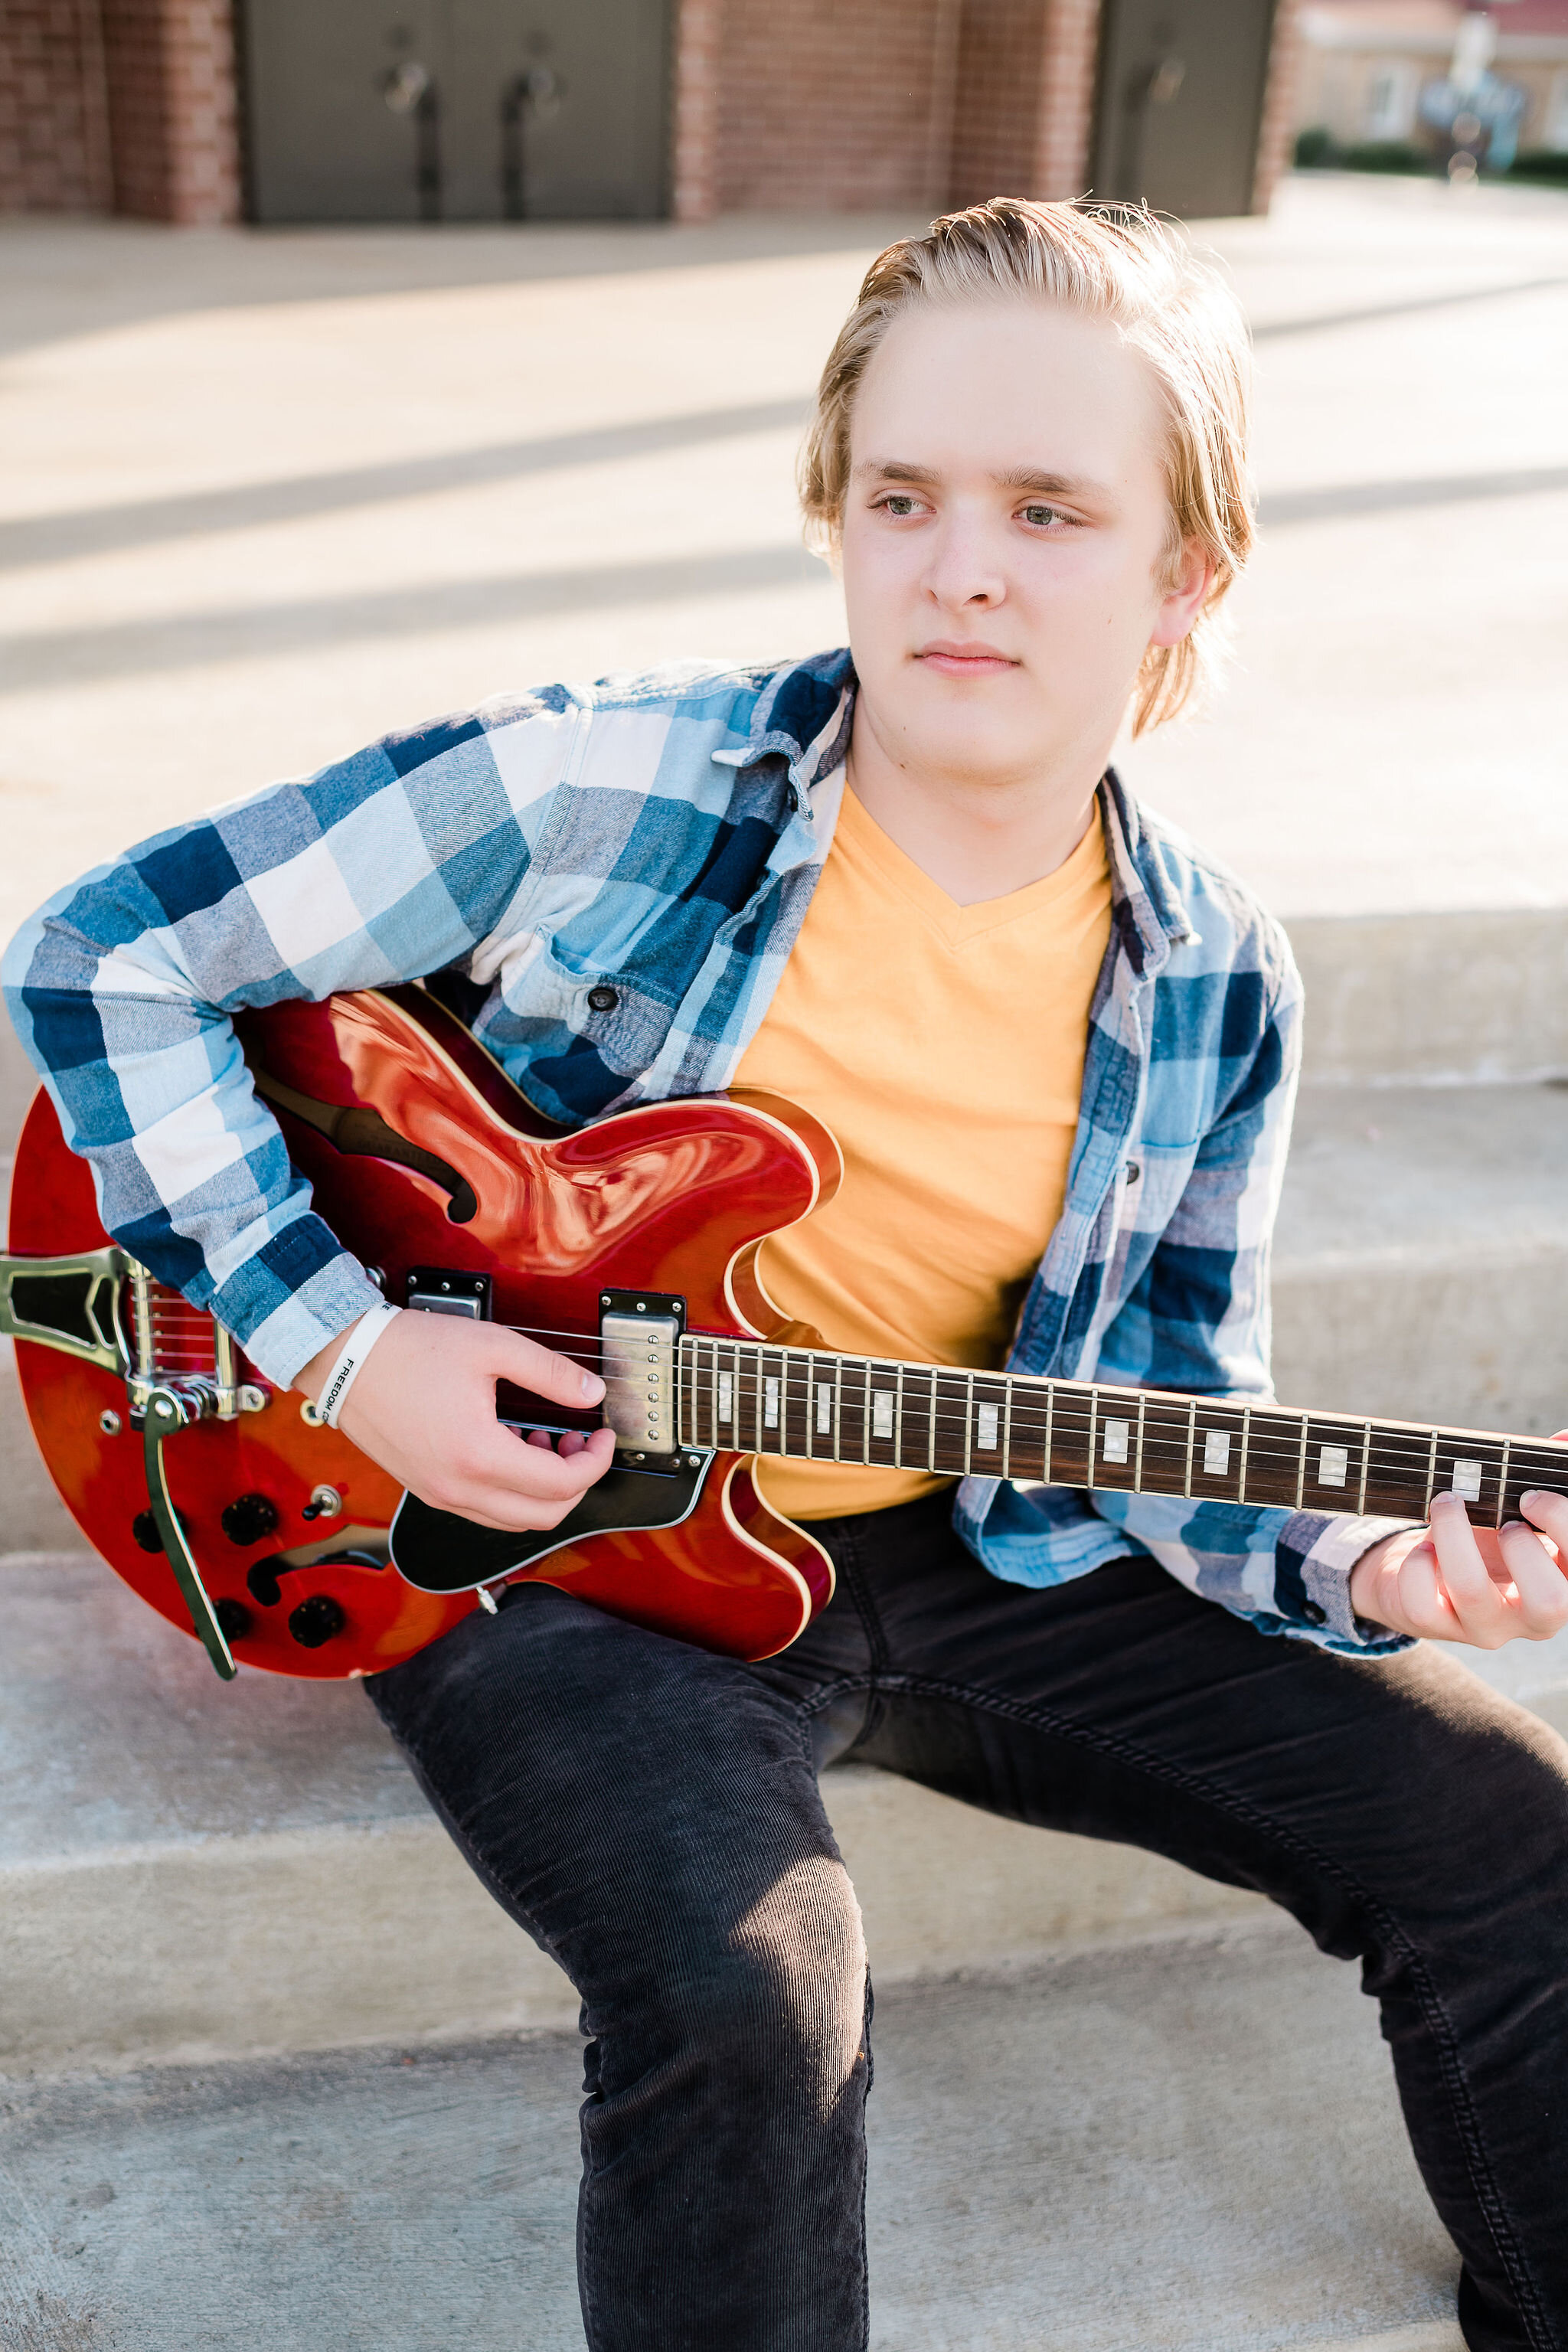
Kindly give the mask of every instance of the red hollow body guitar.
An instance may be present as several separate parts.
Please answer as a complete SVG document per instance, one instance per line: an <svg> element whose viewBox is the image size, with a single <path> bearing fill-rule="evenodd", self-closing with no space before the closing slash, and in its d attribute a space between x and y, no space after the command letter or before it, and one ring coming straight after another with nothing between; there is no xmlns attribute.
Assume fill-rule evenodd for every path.
<svg viewBox="0 0 1568 2352"><path fill-rule="evenodd" d="M425 1506L318 1418L305 1399L268 1384L212 1318L159 1284L101 1230L88 1168L66 1148L48 1097L35 1098L15 1163L9 1255L0 1260L0 1331L15 1335L26 1411L57 1487L86 1535L116 1572L170 1622L201 1637L220 1674L244 1664L315 1679L371 1674L411 1656L510 1581L542 1580L666 1634L751 1660L785 1648L831 1597L834 1572L824 1549L765 1502L766 1457L789 1456L1245 1502L1421 1517L1439 1487L1461 1494L1475 1521L1500 1526L1530 1486L1568 1490L1568 1444L1069 1381L845 1357L780 1317L755 1274L761 1242L830 1197L841 1171L833 1137L790 1102L743 1093L651 1103L571 1134L548 1127L462 1025L421 989L406 988L279 1005L238 1024L250 1068L324 1217L395 1304L496 1319L596 1366L607 1382L602 1418L617 1433L614 1465L554 1530L506 1536ZM503 1389L498 1410L518 1428L565 1426L559 1408Z"/></svg>

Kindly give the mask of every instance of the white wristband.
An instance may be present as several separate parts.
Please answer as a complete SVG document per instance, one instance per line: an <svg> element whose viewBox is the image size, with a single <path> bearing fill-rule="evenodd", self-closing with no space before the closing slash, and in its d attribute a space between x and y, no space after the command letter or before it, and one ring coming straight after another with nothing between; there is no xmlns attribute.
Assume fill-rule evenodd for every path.
<svg viewBox="0 0 1568 2352"><path fill-rule="evenodd" d="M401 1312L401 1308L384 1303L369 1310L352 1329L328 1372L315 1407L321 1422L335 1430L339 1425L342 1407L373 1348Z"/></svg>

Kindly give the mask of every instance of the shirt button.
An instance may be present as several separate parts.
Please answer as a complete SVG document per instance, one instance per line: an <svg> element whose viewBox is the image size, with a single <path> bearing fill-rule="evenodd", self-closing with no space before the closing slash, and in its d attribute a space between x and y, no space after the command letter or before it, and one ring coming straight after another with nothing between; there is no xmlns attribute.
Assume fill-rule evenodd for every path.
<svg viewBox="0 0 1568 2352"><path fill-rule="evenodd" d="M1310 1600L1307 1600L1302 1602L1301 1612L1306 1621L1314 1625L1321 1625L1326 1622L1326 1612L1322 1607Z"/></svg>
<svg viewBox="0 0 1568 2352"><path fill-rule="evenodd" d="M1125 1172L1126 1180L1129 1185L1140 1181L1142 1171L1141 1163L1134 1160L1130 1160L1126 1164Z"/></svg>
<svg viewBox="0 0 1568 2352"><path fill-rule="evenodd" d="M593 987L588 993L587 1002L590 1008L597 1013L607 1013L616 1009L619 1003L618 992L605 983Z"/></svg>
<svg viewBox="0 0 1568 2352"><path fill-rule="evenodd" d="M800 807L800 795L795 786L791 784L788 789L786 796L787 806L792 813L797 813Z"/></svg>

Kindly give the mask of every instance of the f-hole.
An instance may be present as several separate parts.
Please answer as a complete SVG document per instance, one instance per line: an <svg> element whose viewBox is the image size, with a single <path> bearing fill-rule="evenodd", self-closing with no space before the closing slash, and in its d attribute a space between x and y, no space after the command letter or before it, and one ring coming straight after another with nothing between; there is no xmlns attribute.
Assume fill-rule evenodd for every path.
<svg viewBox="0 0 1568 2352"><path fill-rule="evenodd" d="M465 1223L478 1214L478 1199L468 1181L447 1162L399 1135L377 1112L363 1106L334 1106L309 1097L279 1080L253 1061L251 1066L255 1088L264 1098L321 1134L343 1155L378 1158L408 1167L427 1178L448 1194L447 1216L450 1222Z"/></svg>

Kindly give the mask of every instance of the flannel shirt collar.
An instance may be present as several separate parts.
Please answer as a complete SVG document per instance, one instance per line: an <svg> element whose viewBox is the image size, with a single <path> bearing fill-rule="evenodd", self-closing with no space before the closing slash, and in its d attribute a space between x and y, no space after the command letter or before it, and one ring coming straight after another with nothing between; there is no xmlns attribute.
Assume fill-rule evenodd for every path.
<svg viewBox="0 0 1568 2352"><path fill-rule="evenodd" d="M818 782L839 767L848 749L858 682L850 652L843 647L775 670L760 693L751 717L748 743L713 751L712 761L742 772L771 757L783 757L788 769L793 807L810 815L810 794ZM1152 980L1164 966L1174 945L1199 943L1191 918L1142 823L1138 805L1111 768L1107 770L1099 794L1108 845L1117 932L1137 978Z"/></svg>

